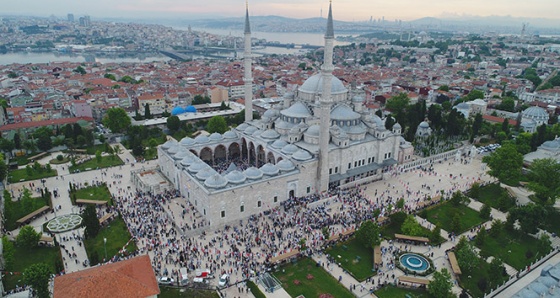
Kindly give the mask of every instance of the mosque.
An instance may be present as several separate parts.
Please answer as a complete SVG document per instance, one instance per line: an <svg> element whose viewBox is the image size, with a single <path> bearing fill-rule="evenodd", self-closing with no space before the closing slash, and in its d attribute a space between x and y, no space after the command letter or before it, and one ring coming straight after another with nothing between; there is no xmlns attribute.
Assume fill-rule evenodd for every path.
<svg viewBox="0 0 560 298"><path fill-rule="evenodd" d="M159 170L205 218L212 226L236 221L278 206L283 202L292 198L324 193L330 188L357 184L383 179L383 173L389 170L396 164L410 160L413 153L413 146L401 136L401 126L397 123L389 130L385 128L384 121L364 106L364 98L359 92L349 91L339 79L333 76L333 47L334 37L332 8L330 4L325 37L324 62L319 73L310 77L297 89L284 95L283 102L266 111L259 120L252 120L252 84L251 33L247 7L246 11L244 41L245 122L224 134L214 133L208 136L200 135L195 138L186 137L179 142L171 140L158 147Z"/></svg>

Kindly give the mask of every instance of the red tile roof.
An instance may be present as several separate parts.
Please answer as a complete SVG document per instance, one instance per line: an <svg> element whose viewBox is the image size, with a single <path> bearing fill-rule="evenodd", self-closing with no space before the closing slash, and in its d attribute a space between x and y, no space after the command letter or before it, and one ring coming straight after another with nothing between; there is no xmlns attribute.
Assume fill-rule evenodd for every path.
<svg viewBox="0 0 560 298"><path fill-rule="evenodd" d="M156 295L160 293L156 278L148 255L143 255L131 259L88 269L56 277L54 281L54 297L61 298L71 298L78 297L82 298L93 297L110 297L127 298L146 297Z"/></svg>
<svg viewBox="0 0 560 298"><path fill-rule="evenodd" d="M4 126L0 126L0 131L7 131L27 128L40 127L51 125L63 125L72 123L76 123L79 120L84 120L89 122L93 122L94 118L84 117L73 117L69 118L65 118L53 119L37 121L24 122L2 125Z"/></svg>

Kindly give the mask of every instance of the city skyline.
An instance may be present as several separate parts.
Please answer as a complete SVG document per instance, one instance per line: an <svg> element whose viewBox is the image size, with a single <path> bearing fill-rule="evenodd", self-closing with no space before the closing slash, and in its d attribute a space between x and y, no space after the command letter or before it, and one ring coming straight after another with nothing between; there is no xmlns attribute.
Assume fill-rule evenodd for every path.
<svg viewBox="0 0 560 298"><path fill-rule="evenodd" d="M542 18L559 20L554 7L560 8L559 4L553 0L540 0L536 2L532 2L517 0L509 0L485 1L481 0L463 1L454 0L450 1L434 0L427 2L421 2L405 0L396 0L389 2L374 2L355 0L333 0L334 19L344 21L365 21L371 18L375 20L383 18L388 21L399 19L407 21L427 17L451 18L465 16L507 16L527 18ZM210 0L202 2L190 3L178 0L122 0L117 3L107 0L100 0L93 2L88 2L65 0L57 0L49 1L47 6L43 0L27 0L23 1L13 1L3 7L3 14L47 16L52 15L62 17L71 12L76 16L87 15L99 18L110 17L155 19L164 17L192 19L201 18L230 17L238 17L243 15L245 2L241 1L219 0ZM296 18L326 17L329 2L324 0L309 0L303 3L298 0L258 0L249 2L249 10L250 16L256 16L275 15Z"/></svg>

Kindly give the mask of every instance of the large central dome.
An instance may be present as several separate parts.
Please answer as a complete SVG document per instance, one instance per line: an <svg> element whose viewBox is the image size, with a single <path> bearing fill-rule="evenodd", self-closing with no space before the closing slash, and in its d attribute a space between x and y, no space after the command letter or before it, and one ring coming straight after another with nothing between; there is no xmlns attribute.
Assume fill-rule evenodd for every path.
<svg viewBox="0 0 560 298"><path fill-rule="evenodd" d="M312 94L322 94L323 84L323 78L322 74L317 74L308 78L299 88L299 92L307 93ZM349 91L344 87L342 82L336 77L332 76L331 93L332 95L343 94Z"/></svg>

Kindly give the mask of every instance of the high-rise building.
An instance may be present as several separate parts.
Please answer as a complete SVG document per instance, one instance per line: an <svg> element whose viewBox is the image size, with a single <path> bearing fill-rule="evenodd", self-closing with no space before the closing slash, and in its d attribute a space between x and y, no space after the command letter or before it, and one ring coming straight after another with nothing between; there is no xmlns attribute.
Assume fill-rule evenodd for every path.
<svg viewBox="0 0 560 298"><path fill-rule="evenodd" d="M74 15L72 13L68 13L67 16L67 21L70 22L74 22Z"/></svg>
<svg viewBox="0 0 560 298"><path fill-rule="evenodd" d="M79 22L80 26L87 27L91 26L91 23L90 16L84 16L79 18Z"/></svg>

